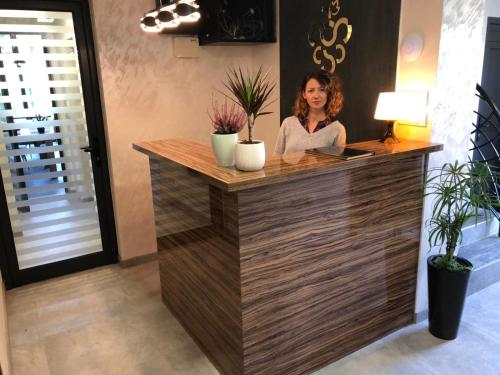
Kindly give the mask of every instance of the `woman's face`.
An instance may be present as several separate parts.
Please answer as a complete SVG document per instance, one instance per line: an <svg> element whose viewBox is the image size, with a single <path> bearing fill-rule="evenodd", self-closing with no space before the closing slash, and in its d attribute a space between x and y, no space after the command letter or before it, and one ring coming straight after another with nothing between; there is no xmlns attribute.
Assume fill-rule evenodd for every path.
<svg viewBox="0 0 500 375"><path fill-rule="evenodd" d="M310 109L317 110L324 110L327 100L327 95L326 88L319 83L316 79L312 78L306 84L305 90L302 94L308 105Z"/></svg>

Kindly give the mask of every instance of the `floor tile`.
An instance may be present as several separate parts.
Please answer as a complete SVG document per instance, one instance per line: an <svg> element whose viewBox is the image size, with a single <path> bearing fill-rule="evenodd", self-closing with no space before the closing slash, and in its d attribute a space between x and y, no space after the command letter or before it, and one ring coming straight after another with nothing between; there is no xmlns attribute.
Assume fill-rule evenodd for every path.
<svg viewBox="0 0 500 375"><path fill-rule="evenodd" d="M18 375L31 375L35 374L40 375L50 375L51 373L49 369L45 351L43 346L38 344L32 344L30 345L23 345L13 346L11 350L12 358L12 364L13 374Z"/></svg>
<svg viewBox="0 0 500 375"><path fill-rule="evenodd" d="M162 303L157 261L128 268L112 265L22 287L7 292L7 303L9 330L11 340L14 375L79 375L130 375L217 375L217 371L182 327ZM401 375L453 375L457 374L500 375L500 283L467 298L459 337L453 341L440 340L429 334L426 322L404 328L316 372L317 375Z"/></svg>

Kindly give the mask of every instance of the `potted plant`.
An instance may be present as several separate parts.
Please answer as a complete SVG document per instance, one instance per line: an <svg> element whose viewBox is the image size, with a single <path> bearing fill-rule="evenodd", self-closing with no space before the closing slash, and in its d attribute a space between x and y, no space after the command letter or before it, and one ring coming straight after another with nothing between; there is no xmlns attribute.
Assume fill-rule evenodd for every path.
<svg viewBox="0 0 500 375"><path fill-rule="evenodd" d="M473 265L467 260L456 255L456 250L462 239L462 227L467 220L473 219L477 221L479 215L484 211L488 215L488 209L498 205L498 198L492 194L492 185L498 183L497 174L492 172L486 164L474 162L460 164L445 163L442 167L432 169L426 183L427 191L425 195L432 197L432 216L426 223L429 230L429 243L431 247L438 246L440 250L438 255L433 255L427 258L428 282L429 319L429 331L436 337L448 340L454 339L457 335L466 294L469 278ZM445 252L440 253L444 246Z"/></svg>
<svg viewBox="0 0 500 375"><path fill-rule="evenodd" d="M268 73L262 74L262 67L260 67L256 75L251 75L247 70L247 75L243 74L241 68L235 69L230 69L227 74L228 81L224 84L229 91L231 95L223 94L230 99L241 106L247 117L248 135L248 140L240 141L236 146L236 151L235 156L237 169L247 171L253 171L262 169L265 163L265 147L263 142L259 140L254 140L252 136L253 127L256 119L261 116L272 113L263 111L267 106L271 104L270 98L276 84L268 78Z"/></svg>
<svg viewBox="0 0 500 375"><path fill-rule="evenodd" d="M238 110L234 104L229 108L226 101L221 106L212 100L212 114L209 114L214 130L211 136L211 141L212 147L218 166L227 167L232 167L235 163L235 148L238 141L238 132L244 127L246 119L245 112Z"/></svg>

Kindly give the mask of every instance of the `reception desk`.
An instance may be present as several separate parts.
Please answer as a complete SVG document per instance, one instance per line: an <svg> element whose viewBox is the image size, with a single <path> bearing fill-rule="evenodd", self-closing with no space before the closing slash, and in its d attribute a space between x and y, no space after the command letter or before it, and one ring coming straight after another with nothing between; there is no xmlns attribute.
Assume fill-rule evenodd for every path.
<svg viewBox="0 0 500 375"><path fill-rule="evenodd" d="M216 166L210 147L183 140L164 140L134 144L135 149L149 156L154 204L162 296L163 301L222 374L305 374L322 367L400 328L413 322L422 213L422 190L429 153L441 150L442 145L410 141L389 145L373 141L355 144L350 146L374 151L375 155L360 159L345 161L311 151L268 159L263 170L255 172L241 172L233 168L221 168Z"/></svg>

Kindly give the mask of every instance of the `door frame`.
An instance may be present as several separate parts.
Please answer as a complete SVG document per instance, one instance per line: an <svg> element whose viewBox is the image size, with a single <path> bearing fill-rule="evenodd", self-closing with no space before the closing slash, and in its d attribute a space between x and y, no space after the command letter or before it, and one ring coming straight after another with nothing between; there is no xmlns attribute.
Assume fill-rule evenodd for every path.
<svg viewBox="0 0 500 375"><path fill-rule="evenodd" d="M26 269L19 270L13 235L3 181L0 173L0 247L0 267L6 288L8 289L29 283L43 280L103 265L118 262L118 255L116 231L105 133L102 106L101 95L93 35L90 7L88 0L0 0L0 9L7 9L72 12L73 16L76 43L77 47L83 98L90 146L98 150L92 154L92 168L103 251Z"/></svg>

